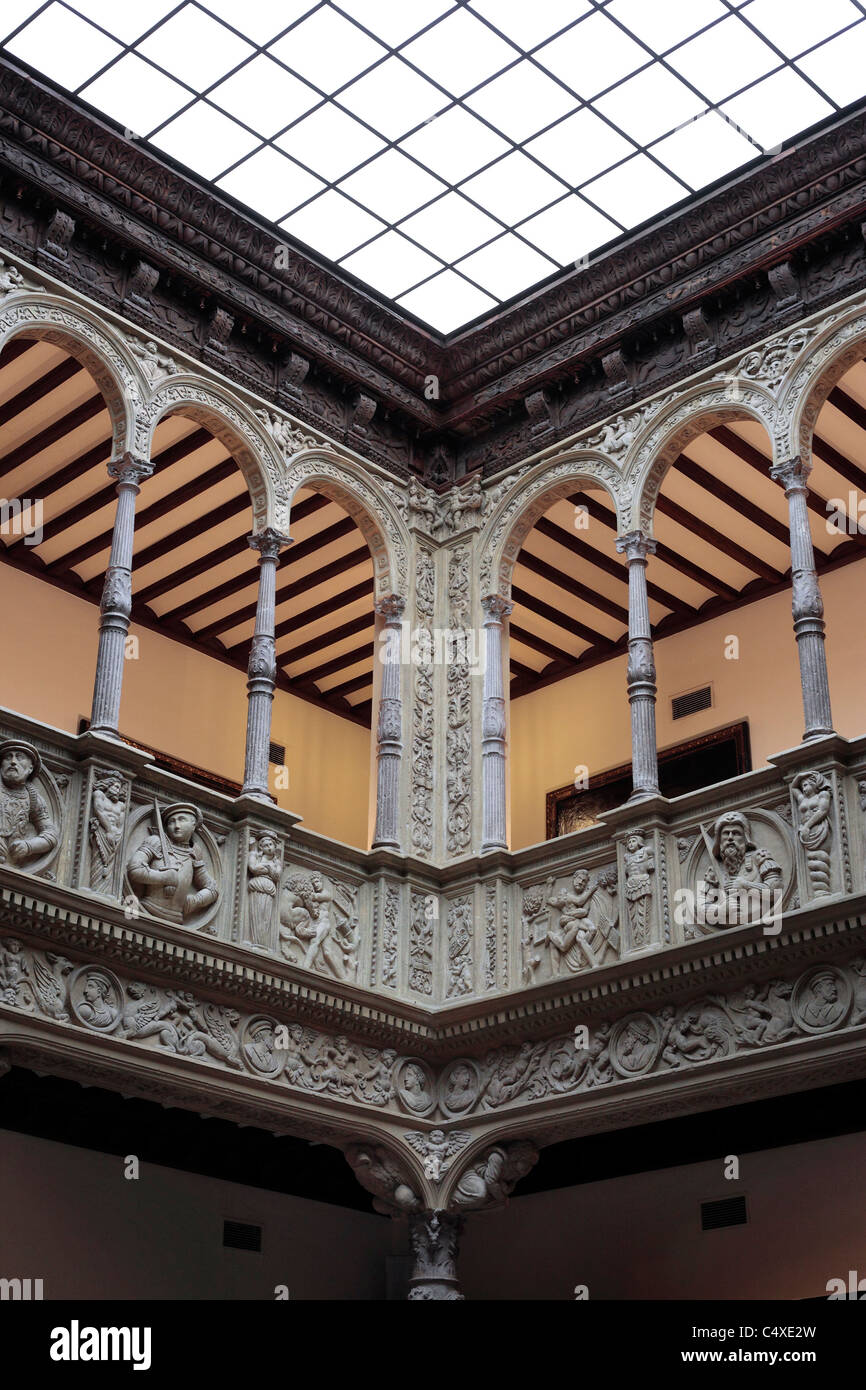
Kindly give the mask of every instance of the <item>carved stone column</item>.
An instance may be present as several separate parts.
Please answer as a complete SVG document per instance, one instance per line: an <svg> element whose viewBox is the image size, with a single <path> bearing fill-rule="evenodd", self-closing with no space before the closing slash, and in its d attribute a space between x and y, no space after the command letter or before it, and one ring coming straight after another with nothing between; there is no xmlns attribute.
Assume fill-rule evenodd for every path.
<svg viewBox="0 0 866 1390"><path fill-rule="evenodd" d="M823 605L817 576L806 502L811 465L798 456L772 466L770 475L783 485L788 500L792 567L792 599L793 623L798 649L805 722L804 742L833 732L825 647Z"/></svg>
<svg viewBox="0 0 866 1390"><path fill-rule="evenodd" d="M400 849L399 817L402 738L401 663L402 617L406 600L398 594L390 594L376 603L376 612L384 618L384 661L380 694L377 730L377 789L376 822L373 848Z"/></svg>
<svg viewBox="0 0 866 1390"><path fill-rule="evenodd" d="M254 631L248 663L248 703L244 779L242 793L264 801L272 801L268 783L269 759L273 694L276 676L275 639L275 574L280 551L291 542L289 538L271 528L248 537L249 545L260 552L258 597Z"/></svg>
<svg viewBox="0 0 866 1390"><path fill-rule="evenodd" d="M408 1300L413 1301L462 1301L457 1272L457 1257L463 1222L461 1217L441 1211L426 1211L409 1215L409 1240L414 1262L410 1278Z"/></svg>
<svg viewBox="0 0 866 1390"><path fill-rule="evenodd" d="M639 530L616 538L617 551L626 555L628 566L629 600L629 628L627 682L631 714L633 781L632 799L658 794L658 775L655 706L656 702L656 677L648 602L646 572L648 555L655 552L655 542Z"/></svg>
<svg viewBox="0 0 866 1390"><path fill-rule="evenodd" d="M133 552L135 499L140 489L140 483L153 472L153 463L128 453L108 464L109 475L117 480L117 505L109 560L100 605L100 626L91 720L91 730L114 737L118 736L119 719L126 637L129 629L132 601L131 569Z"/></svg>
<svg viewBox="0 0 866 1390"><path fill-rule="evenodd" d="M512 612L513 604L497 594L481 599L484 612L485 650L482 727L482 764L483 810L482 852L495 849L507 849L506 820L506 718L502 664L502 646L503 620Z"/></svg>

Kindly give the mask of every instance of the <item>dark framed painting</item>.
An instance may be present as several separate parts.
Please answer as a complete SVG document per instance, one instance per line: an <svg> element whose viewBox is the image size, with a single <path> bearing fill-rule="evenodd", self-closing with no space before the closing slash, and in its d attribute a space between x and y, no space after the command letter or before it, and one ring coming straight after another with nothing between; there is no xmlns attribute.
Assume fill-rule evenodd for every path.
<svg viewBox="0 0 866 1390"><path fill-rule="evenodd" d="M744 721L696 737L659 752L659 784L662 795L672 798L750 771L752 767L748 722ZM630 762L605 771L590 778L586 788L576 789L573 783L546 794L546 838L550 839L592 826L607 811L626 802L632 791L631 767Z"/></svg>

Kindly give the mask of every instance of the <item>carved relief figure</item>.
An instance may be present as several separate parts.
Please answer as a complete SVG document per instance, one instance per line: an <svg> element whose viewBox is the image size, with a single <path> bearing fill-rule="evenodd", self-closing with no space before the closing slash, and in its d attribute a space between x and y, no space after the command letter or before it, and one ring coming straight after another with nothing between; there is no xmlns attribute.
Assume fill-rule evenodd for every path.
<svg viewBox="0 0 866 1390"><path fill-rule="evenodd" d="M840 987L841 978L834 969L817 971L799 982L795 994L795 1011L799 1022L808 1032L821 1032L837 1026L846 1014L850 997L845 989Z"/></svg>
<svg viewBox="0 0 866 1390"><path fill-rule="evenodd" d="M293 963L301 963L304 968L328 971L341 980L356 979L358 966L357 954L360 938L360 926L358 916L357 889L327 880L322 874L298 875L289 876L284 885L280 910L280 927L281 948L285 957Z"/></svg>
<svg viewBox="0 0 866 1390"><path fill-rule="evenodd" d="M361 1185L374 1196L374 1208L382 1214L391 1215L401 1212L418 1210L422 1204L410 1185L410 1180L398 1160L382 1147L369 1144L351 1145L346 1151L347 1159Z"/></svg>
<svg viewBox="0 0 866 1390"><path fill-rule="evenodd" d="M270 949L272 942L272 932L275 902L282 868L280 848L277 839L269 833L262 833L256 842L251 841L247 862L247 877L249 920L249 937L253 944L264 949Z"/></svg>
<svg viewBox="0 0 866 1390"><path fill-rule="evenodd" d="M113 1028L119 1017L121 1005L120 987L107 972L97 968L85 969L78 971L71 985L70 995L73 1011L79 1020L95 1030L108 1031Z"/></svg>
<svg viewBox="0 0 866 1390"><path fill-rule="evenodd" d="M626 876L625 892L632 948L639 948L648 944L650 933L650 905L653 889L652 876L655 871L655 857L645 844L645 835L643 831L634 831L627 837L624 856Z"/></svg>
<svg viewBox="0 0 866 1390"><path fill-rule="evenodd" d="M812 896L828 895L831 891L831 868L829 847L831 836L830 813L832 791L830 783L823 774L807 771L794 778L792 785L798 813L798 837L805 850Z"/></svg>
<svg viewBox="0 0 866 1390"><path fill-rule="evenodd" d="M41 770L41 759L35 748L20 740L9 740L0 745L0 863L8 861L14 865L20 866L55 849L59 841L59 830L52 818L47 803L32 782Z"/></svg>
<svg viewBox="0 0 866 1390"><path fill-rule="evenodd" d="M126 992L130 1002L122 1013L120 1029L121 1034L132 1041L154 1036L158 1037L160 1044L171 1051L177 1051L179 1039L173 1018L177 1010L177 997L172 990L160 991L151 985L134 980L127 985Z"/></svg>
<svg viewBox="0 0 866 1390"><path fill-rule="evenodd" d="M90 858L89 867L89 880L91 889L101 894L111 890L116 855L123 833L126 809L125 782L117 772L107 771L95 781L92 795L89 828Z"/></svg>
<svg viewBox="0 0 866 1390"><path fill-rule="evenodd" d="M523 894L521 923L522 927L521 943L522 959L522 975L524 982L531 984L539 968L544 962L548 937L547 932L549 913L548 902L549 884L530 887Z"/></svg>
<svg viewBox="0 0 866 1390"><path fill-rule="evenodd" d="M559 925L548 932L548 939L554 950L555 973L559 974L560 962L573 974L583 968L599 966L608 955L619 956L618 906L616 900L617 877L615 868L603 871L594 883L586 870L578 869L573 876L573 890L548 897L548 906L559 913ZM548 881L548 889L553 888L553 878Z"/></svg>
<svg viewBox="0 0 866 1390"><path fill-rule="evenodd" d="M517 1182L529 1172L537 1160L539 1152L530 1141L519 1140L507 1145L494 1145L467 1168L458 1181L451 1200L451 1206L464 1210L481 1208L504 1202Z"/></svg>
<svg viewBox="0 0 866 1390"><path fill-rule="evenodd" d="M758 847L751 837L749 822L741 812L731 811L720 816L714 824L712 842L704 835L711 863L697 889L697 904L700 918L724 926L736 925L759 919L770 911L782 886L782 870L768 850Z"/></svg>
<svg viewBox="0 0 866 1390"><path fill-rule="evenodd" d="M217 883L208 872L195 836L202 823L201 812L189 803L173 803L162 813L155 801L153 831L130 857L127 868L129 880L138 891L147 909L174 922L183 922L215 902L218 896Z"/></svg>
<svg viewBox="0 0 866 1390"><path fill-rule="evenodd" d="M471 901L467 898L455 899L450 906L448 917L448 969L446 991L447 997L463 995L472 992L472 959L471 944L473 924Z"/></svg>

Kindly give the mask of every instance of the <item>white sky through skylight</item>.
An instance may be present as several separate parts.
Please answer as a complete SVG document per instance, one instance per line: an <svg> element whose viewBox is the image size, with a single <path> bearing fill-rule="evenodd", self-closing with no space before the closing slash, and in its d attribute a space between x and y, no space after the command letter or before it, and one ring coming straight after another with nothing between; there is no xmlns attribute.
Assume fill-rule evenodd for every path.
<svg viewBox="0 0 866 1390"><path fill-rule="evenodd" d="M117 122L131 138L147 143L441 332L449 333L574 263L585 264L596 250L866 95L866 0L340 0L4 0L0 7L0 47Z"/></svg>

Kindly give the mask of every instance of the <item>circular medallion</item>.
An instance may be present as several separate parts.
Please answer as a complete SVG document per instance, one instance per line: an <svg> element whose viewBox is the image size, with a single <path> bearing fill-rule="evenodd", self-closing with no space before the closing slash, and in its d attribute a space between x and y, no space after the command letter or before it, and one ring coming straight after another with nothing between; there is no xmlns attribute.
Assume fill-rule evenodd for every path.
<svg viewBox="0 0 866 1390"><path fill-rule="evenodd" d="M617 1072L624 1077L634 1077L642 1075L649 1071L657 1060L660 1048L660 1038L656 1021L648 1013L636 1013L620 1020L612 1030L609 1051L611 1062Z"/></svg>
<svg viewBox="0 0 866 1390"><path fill-rule="evenodd" d="M278 1024L272 1019L262 1016L252 1016L245 1024L242 1035L242 1054L247 1065L256 1073L271 1079L279 1076L285 1064L288 1048L278 1046Z"/></svg>
<svg viewBox="0 0 866 1390"><path fill-rule="evenodd" d="M847 1017L852 1002L852 990L849 980L835 967L829 966L812 970L797 981L792 995L792 1011L798 1024L808 1033L819 1034L840 1026Z"/></svg>
<svg viewBox="0 0 866 1390"><path fill-rule="evenodd" d="M440 1082L440 1105L444 1113L449 1116L461 1115L473 1108L477 1101L480 1089L481 1075L477 1064L473 1059L461 1058L455 1060L442 1075Z"/></svg>
<svg viewBox="0 0 866 1390"><path fill-rule="evenodd" d="M414 1116L426 1116L434 1109L436 1102L435 1080L429 1067L421 1060L411 1057L402 1059L397 1066L395 1076L395 1084L398 1100L403 1109Z"/></svg>
<svg viewBox="0 0 866 1390"><path fill-rule="evenodd" d="M113 974L101 967L85 966L77 970L71 978L69 989L70 1004L74 1015L79 1022L91 1029L104 1033L112 1032L120 1021L123 998L123 993L119 982Z"/></svg>

